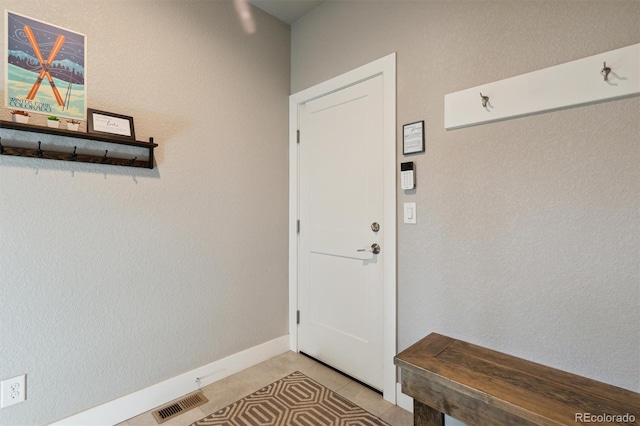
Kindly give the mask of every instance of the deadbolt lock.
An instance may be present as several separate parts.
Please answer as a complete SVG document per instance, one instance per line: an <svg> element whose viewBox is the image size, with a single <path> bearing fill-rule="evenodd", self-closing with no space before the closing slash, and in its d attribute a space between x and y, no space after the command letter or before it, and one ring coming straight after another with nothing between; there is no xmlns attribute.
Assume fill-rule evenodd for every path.
<svg viewBox="0 0 640 426"><path fill-rule="evenodd" d="M371 225L371 228L373 232L378 232L380 230L380 226L379 223L375 222L374 221Z"/></svg>

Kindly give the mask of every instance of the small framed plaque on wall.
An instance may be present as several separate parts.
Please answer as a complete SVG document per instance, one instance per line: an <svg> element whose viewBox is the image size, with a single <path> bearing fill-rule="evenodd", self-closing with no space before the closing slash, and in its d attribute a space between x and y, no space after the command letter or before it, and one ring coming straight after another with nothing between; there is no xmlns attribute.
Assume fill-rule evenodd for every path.
<svg viewBox="0 0 640 426"><path fill-rule="evenodd" d="M420 121L416 122L403 125L403 155L417 153L425 151L424 132L424 121Z"/></svg>

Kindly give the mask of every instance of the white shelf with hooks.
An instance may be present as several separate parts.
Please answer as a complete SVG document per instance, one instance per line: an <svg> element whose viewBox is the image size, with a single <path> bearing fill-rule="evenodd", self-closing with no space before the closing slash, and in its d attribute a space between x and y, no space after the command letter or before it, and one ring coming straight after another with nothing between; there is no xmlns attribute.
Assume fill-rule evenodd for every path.
<svg viewBox="0 0 640 426"><path fill-rule="evenodd" d="M450 130L530 115L538 113L633 96L640 94L640 43L532 72L482 85L445 95L445 129ZM484 107L483 96L488 98ZM607 74L605 67L611 69Z"/></svg>

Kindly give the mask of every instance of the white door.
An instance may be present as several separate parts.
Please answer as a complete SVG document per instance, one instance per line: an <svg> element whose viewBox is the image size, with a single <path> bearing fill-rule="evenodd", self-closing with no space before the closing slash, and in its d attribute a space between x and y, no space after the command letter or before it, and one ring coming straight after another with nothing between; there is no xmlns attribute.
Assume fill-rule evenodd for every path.
<svg viewBox="0 0 640 426"><path fill-rule="evenodd" d="M299 110L300 141L299 150L299 213L300 223L299 246L299 296L300 322L298 328L298 346L300 351L312 356L379 390L384 388L383 327L384 263L385 249L384 232L384 163L383 77L379 75L346 88L300 105Z"/></svg>

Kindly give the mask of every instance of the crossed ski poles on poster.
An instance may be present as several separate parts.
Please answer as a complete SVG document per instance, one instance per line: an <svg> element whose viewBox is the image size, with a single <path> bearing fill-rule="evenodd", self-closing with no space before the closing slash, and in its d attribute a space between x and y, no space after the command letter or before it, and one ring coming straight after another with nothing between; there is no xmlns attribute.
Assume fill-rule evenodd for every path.
<svg viewBox="0 0 640 426"><path fill-rule="evenodd" d="M41 69L40 73L29 93L26 98L30 100L35 98L37 92L45 76L46 76L48 80L58 104L64 107L64 103L56 87L52 77L49 71L51 64L62 47L65 41L65 37L62 35L58 35L57 39L51 51L47 60L45 62L32 29L28 26L24 26L24 30L40 64Z"/></svg>

